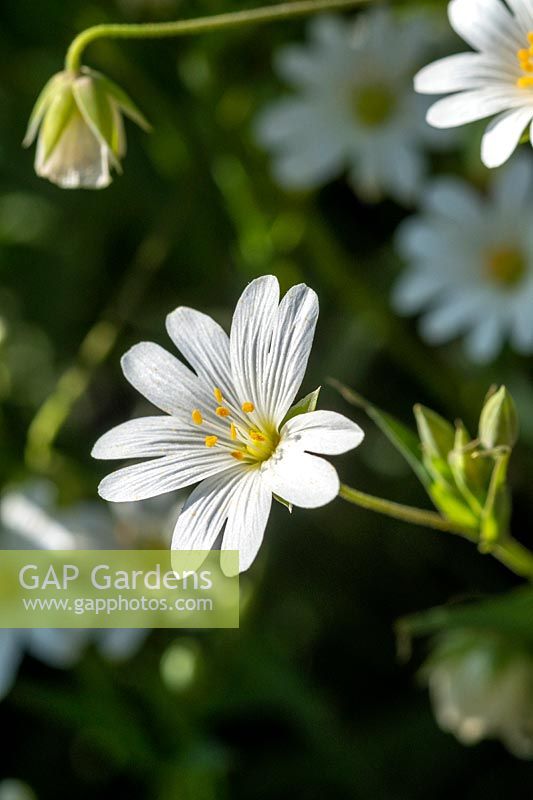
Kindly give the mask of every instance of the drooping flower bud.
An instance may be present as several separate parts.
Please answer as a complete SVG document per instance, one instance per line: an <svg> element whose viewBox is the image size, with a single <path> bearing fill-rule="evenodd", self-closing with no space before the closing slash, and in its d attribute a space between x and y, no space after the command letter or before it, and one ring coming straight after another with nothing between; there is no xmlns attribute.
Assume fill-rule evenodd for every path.
<svg viewBox="0 0 533 800"><path fill-rule="evenodd" d="M43 89L34 107L23 143L27 148L38 136L35 164L36 173L63 188L105 188L111 181L111 168L121 171L120 161L126 151L126 141L123 122L123 113L147 131L149 126L146 120L123 90L103 75L85 67L77 74L64 71L53 76Z"/></svg>
<svg viewBox="0 0 533 800"><path fill-rule="evenodd" d="M498 447L505 447L512 448L516 442L518 435L518 416L514 402L506 387L502 386L499 390L490 395L486 401L480 416L479 429L479 439L485 448L491 450Z"/></svg>
<svg viewBox="0 0 533 800"><path fill-rule="evenodd" d="M501 635L484 631L453 630L441 635L436 647L423 668L422 675L427 682L436 719L442 729L455 735L463 744L472 745L484 739L500 739L513 755L523 758L533 758L533 653Z"/></svg>

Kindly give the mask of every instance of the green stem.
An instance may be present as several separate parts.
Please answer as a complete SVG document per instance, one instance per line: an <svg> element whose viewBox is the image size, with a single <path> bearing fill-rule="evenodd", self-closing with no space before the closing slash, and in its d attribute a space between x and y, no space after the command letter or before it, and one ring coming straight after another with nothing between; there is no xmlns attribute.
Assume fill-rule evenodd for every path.
<svg viewBox="0 0 533 800"><path fill-rule="evenodd" d="M362 4L366 0L305 0L300 2L282 3L278 5L234 12L194 19L159 23L133 24L102 24L88 28L75 38L68 49L65 64L66 70L77 73L80 68L83 51L90 43L100 38L123 38L142 39L176 37L214 31L222 29L240 27L305 16L325 11L348 9Z"/></svg>
<svg viewBox="0 0 533 800"><path fill-rule="evenodd" d="M379 498L359 491L342 484L338 495L345 500L358 506L404 522L426 527L462 536L472 541L477 541L476 532L469 528L460 526L448 520L435 512L420 509Z"/></svg>
<svg viewBox="0 0 533 800"><path fill-rule="evenodd" d="M461 536L472 542L478 543L479 537L477 531L454 523L434 512L403 505L364 493L342 484L338 495L344 499L360 507L401 521ZM509 536L494 545L489 553L516 574L533 581L533 553L526 548L513 538ZM482 548L480 552L487 552Z"/></svg>

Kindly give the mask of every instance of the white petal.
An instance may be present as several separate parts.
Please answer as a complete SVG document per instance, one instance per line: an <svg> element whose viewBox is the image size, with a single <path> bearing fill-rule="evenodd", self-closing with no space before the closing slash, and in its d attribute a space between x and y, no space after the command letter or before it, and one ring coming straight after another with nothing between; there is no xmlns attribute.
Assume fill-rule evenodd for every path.
<svg viewBox="0 0 533 800"><path fill-rule="evenodd" d="M228 398L233 392L231 376L229 338L220 325L207 315L187 307L180 307L167 316L166 325L169 334L178 349L193 368L199 377L203 379L208 386L220 388L224 395Z"/></svg>
<svg viewBox="0 0 533 800"><path fill-rule="evenodd" d="M289 442L281 443L278 447L274 455L262 465L261 473L267 485L273 493L296 506L307 508L313 508L325 505L333 500L338 494L340 486L339 478L333 466L323 459L303 452Z"/></svg>
<svg viewBox="0 0 533 800"><path fill-rule="evenodd" d="M44 663L57 668L69 668L77 661L86 642L87 635L84 629L35 629L27 631L27 649L29 653Z"/></svg>
<svg viewBox="0 0 533 800"><path fill-rule="evenodd" d="M189 486L208 477L222 472L233 465L234 461L226 450L198 448L188 450L184 448L179 453L126 467L110 474L99 484L98 491L103 499L114 502L127 502L145 499Z"/></svg>
<svg viewBox="0 0 533 800"><path fill-rule="evenodd" d="M289 420L282 429L282 437L306 451L322 454L332 455L344 453L358 446L364 438L364 433L358 425L339 413L323 410L319 410L296 416Z"/></svg>
<svg viewBox="0 0 533 800"><path fill-rule="evenodd" d="M457 178L445 177L437 179L430 184L424 195L423 203L424 209L432 213L444 217L462 228L471 228L482 223L486 211L482 204L479 194L467 183Z"/></svg>
<svg viewBox="0 0 533 800"><path fill-rule="evenodd" d="M508 80L512 83L516 78L516 70L511 70L505 63L487 55L481 55L477 53L459 53L436 61L420 70L414 78L414 86L416 91L423 94L436 94L456 92L480 87L489 82Z"/></svg>
<svg viewBox="0 0 533 800"><path fill-rule="evenodd" d="M524 30L528 31L533 29L533 4L532 0L506 0L507 3L521 26Z"/></svg>
<svg viewBox="0 0 533 800"><path fill-rule="evenodd" d="M230 340L230 348L232 375L240 402L252 402L257 409L262 409L269 367L269 354L272 338L272 333L278 311L279 295L279 285L275 276L264 276L253 281L246 287L237 304L233 317Z"/></svg>
<svg viewBox="0 0 533 800"><path fill-rule="evenodd" d="M140 393L161 410L185 418L189 421L191 412L205 401L212 405L212 397L207 398L202 384L192 371L161 347L153 343L143 342L132 347L120 360L125 377Z"/></svg>
<svg viewBox="0 0 533 800"><path fill-rule="evenodd" d="M178 519L173 535L172 550L201 551L207 551L212 548L228 516L231 502L239 489L240 482L246 479L247 472L241 465L228 470L224 473L205 480L195 488L186 502Z"/></svg>
<svg viewBox="0 0 533 800"><path fill-rule="evenodd" d="M44 148L42 136L39 137L36 154L35 169L39 176L46 178L63 188L91 188L96 189L103 188L109 185L111 181L109 165L109 152L107 147L99 142L85 122L79 112L75 112L68 123L59 141L45 162L43 156Z"/></svg>
<svg viewBox="0 0 533 800"><path fill-rule="evenodd" d="M431 344L440 344L453 338L471 326L472 322L476 322L471 318L479 310L480 301L476 293L459 296L446 297L442 302L441 306L427 313L421 321L420 326L422 337Z"/></svg>
<svg viewBox="0 0 533 800"><path fill-rule="evenodd" d="M22 648L19 631L15 630L0 630L0 699L6 696L14 684L19 665L22 659Z"/></svg>
<svg viewBox="0 0 533 800"><path fill-rule="evenodd" d="M463 125L524 104L523 98L517 98L515 93L509 89L497 89L493 87L462 92L442 99L431 106L427 114L427 122L437 128L448 128Z"/></svg>
<svg viewBox="0 0 533 800"><path fill-rule="evenodd" d="M264 389L258 384L256 391L263 394L267 416L279 424L292 404L300 387L304 377L313 341L319 310L318 298L315 292L304 284L299 284L291 288L282 299L275 319L269 354L269 365L266 385Z"/></svg>
<svg viewBox="0 0 533 800"><path fill-rule="evenodd" d="M495 173L492 181L491 194L500 212L523 213L526 202L531 195L533 187L533 167L530 155L524 151L516 155L509 163L506 168Z"/></svg>
<svg viewBox="0 0 533 800"><path fill-rule="evenodd" d="M414 268L407 270L398 280L393 288L392 299L393 307L401 314L411 314L421 310L448 282L447 278L438 271L433 272L425 269Z"/></svg>
<svg viewBox="0 0 533 800"><path fill-rule="evenodd" d="M112 429L98 439L92 450L92 457L100 459L119 459L148 458L168 455L179 449L189 449L193 447L204 448L204 435L199 431L184 431L183 426L175 417L165 416L136 418Z"/></svg>
<svg viewBox="0 0 533 800"><path fill-rule="evenodd" d="M118 662L126 660L132 657L140 648L148 636L149 631L142 629L105 629L97 632L97 636L98 648L105 658L111 661Z"/></svg>
<svg viewBox="0 0 533 800"><path fill-rule="evenodd" d="M503 333L500 320L496 317L487 316L484 320L476 325L469 334L465 341L465 347L471 359L478 363L488 363L496 357L502 345Z"/></svg>
<svg viewBox="0 0 533 800"><path fill-rule="evenodd" d="M451 0L448 6L448 13L451 25L458 34L469 44L476 49L490 53L496 50L507 50L513 57L517 49L526 45L523 39L523 32L517 22L507 10L501 0Z"/></svg>
<svg viewBox="0 0 533 800"><path fill-rule="evenodd" d="M533 117L533 106L519 108L512 111L507 111L492 120L487 128L482 140L481 155L483 163L490 168L498 167L507 161L516 148L525 129Z"/></svg>
<svg viewBox="0 0 533 800"><path fill-rule="evenodd" d="M233 558L227 559L224 554L225 550L239 550L239 567L238 572L245 572L254 561L262 542L272 503L272 493L263 480L259 469L249 471L239 483L236 491L231 500L224 536L221 557L221 567L224 574L231 576L235 574Z"/></svg>

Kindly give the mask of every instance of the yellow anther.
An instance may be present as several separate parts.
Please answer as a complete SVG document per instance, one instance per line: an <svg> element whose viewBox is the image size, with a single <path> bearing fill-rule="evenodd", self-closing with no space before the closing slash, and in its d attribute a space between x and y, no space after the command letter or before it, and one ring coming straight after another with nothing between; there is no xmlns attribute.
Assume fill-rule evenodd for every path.
<svg viewBox="0 0 533 800"><path fill-rule="evenodd" d="M533 77L522 77L517 80L517 87L520 88L531 88L533 85Z"/></svg>
<svg viewBox="0 0 533 800"><path fill-rule="evenodd" d="M234 441L237 439L237 430L233 422L230 425L230 436L233 442Z"/></svg>
<svg viewBox="0 0 533 800"><path fill-rule="evenodd" d="M529 58L530 52L529 54L529 49L521 48L523 49L518 50L517 55L520 61L521 60L526 60L526 62Z"/></svg>
<svg viewBox="0 0 533 800"><path fill-rule="evenodd" d="M246 413L250 413L254 411L255 407L253 403L248 401L242 404L242 411Z"/></svg>
<svg viewBox="0 0 533 800"><path fill-rule="evenodd" d="M197 425L201 425L203 421L203 418L201 413L199 409L194 409L192 412L192 419L193 423Z"/></svg>
<svg viewBox="0 0 533 800"><path fill-rule="evenodd" d="M220 406L216 408L216 415L220 417L228 417L230 414L230 410L224 406Z"/></svg>
<svg viewBox="0 0 533 800"><path fill-rule="evenodd" d="M529 32L527 36L528 40L532 45L533 43L533 32Z"/></svg>
<svg viewBox="0 0 533 800"><path fill-rule="evenodd" d="M214 397L220 405L223 401L223 396L221 391L219 388L215 387L213 391L214 393Z"/></svg>
<svg viewBox="0 0 533 800"><path fill-rule="evenodd" d="M217 443L218 441L218 437L213 435L211 436L206 436L205 439L205 443L206 447L210 448L214 447Z"/></svg>
<svg viewBox="0 0 533 800"><path fill-rule="evenodd" d="M266 437L261 434L260 432L253 430L252 429L249 433L250 438L254 441L258 442L262 442L266 441Z"/></svg>
<svg viewBox="0 0 533 800"><path fill-rule="evenodd" d="M238 460L243 460L244 458L244 453L241 451L232 451L231 454L231 456Z"/></svg>

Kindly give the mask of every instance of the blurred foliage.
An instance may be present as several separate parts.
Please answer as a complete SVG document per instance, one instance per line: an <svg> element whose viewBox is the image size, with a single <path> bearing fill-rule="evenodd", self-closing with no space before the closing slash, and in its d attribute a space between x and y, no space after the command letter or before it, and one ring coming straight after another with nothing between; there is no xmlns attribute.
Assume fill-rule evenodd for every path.
<svg viewBox="0 0 533 800"><path fill-rule="evenodd" d="M119 355L137 340L153 339L168 347L162 320L179 303L201 308L227 325L234 302L250 277L275 272L284 288L303 280L319 292L322 316L303 393L323 384L320 405L354 414L325 381L333 375L407 422L417 401L473 428L488 385L505 383L514 394L524 426L510 472L515 501L513 532L526 543L530 532L533 444L531 362L507 352L491 367L473 368L455 346L433 350L420 343L412 323L394 317L388 306L388 290L401 267L390 240L407 211L391 203L362 206L341 179L316 194L284 194L271 181L266 156L257 150L250 132L254 114L281 89L271 70L272 53L281 43L302 37L302 22L172 42L95 44L85 58L130 92L155 128L150 137L130 126L125 172L106 192L64 192L34 177L31 154L20 148L29 111L45 79L61 67L65 50L74 33L95 22L203 15L246 6L241 2L158 0L40 0L4 0L0 10L0 384L1 480L7 484L30 474L24 459L26 433L35 413L61 375L77 363L79 346L96 321L106 319L116 332L105 360L95 369L86 361L86 388L62 428L49 469L64 502L93 497L104 468L88 457L97 435L141 409L119 370ZM92 652L73 672L52 671L27 658L15 689L0 708L4 739L0 777L27 781L39 799L126 797L161 800L270 799L288 796L414 800L447 798L456 792L472 800L521 796L531 770L491 743L468 751L437 729L425 698L414 686L412 672L396 662L393 626L397 618L453 598L503 590L516 584L505 570L464 543L373 516L338 502L317 512L274 510L260 557L243 580L243 619L240 631L213 631L192 638L160 630L129 664L114 667ZM355 411L368 436L357 453L337 459L345 482L392 499L424 505L423 490L381 434ZM435 172L461 172L483 185L474 125L464 150L434 159Z"/></svg>

